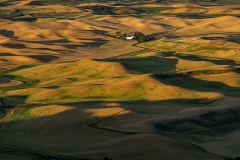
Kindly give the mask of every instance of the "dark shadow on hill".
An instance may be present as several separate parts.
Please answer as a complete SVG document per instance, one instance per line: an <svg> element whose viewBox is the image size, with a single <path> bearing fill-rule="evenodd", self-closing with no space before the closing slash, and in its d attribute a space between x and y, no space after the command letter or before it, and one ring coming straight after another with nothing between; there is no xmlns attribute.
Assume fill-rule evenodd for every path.
<svg viewBox="0 0 240 160"><path fill-rule="evenodd" d="M63 52L67 50L61 49L54 49L46 48L42 47L44 48L31 48L29 49L34 49L44 51L44 50L47 51L59 52ZM43 52L42 54L47 54Z"/></svg>
<svg viewBox="0 0 240 160"><path fill-rule="evenodd" d="M239 130L240 116L240 110L237 108L231 107L220 110L218 107L214 107L204 108L204 106L198 106L208 99L172 99L171 100L155 101L140 100L128 101L96 101L69 103L63 103L58 105L77 107L70 110L63 111L54 115L52 115L16 121L15 125L11 125L11 130L14 135L14 131L18 131L18 137L26 137L24 136L30 137L34 140L49 135L56 136L55 142L58 134L65 133L79 134L78 142L85 142L84 144L79 143L80 149L77 153L102 151L100 153L110 153L114 147L119 145L119 140L123 139L123 137L127 138L125 146L128 147L131 141L127 137L131 137L150 135L154 135L161 139L163 136L157 136L160 134L171 137L171 134L176 133L175 137L179 143L183 143L184 146L182 151L189 152L189 149L185 149L186 141L182 136L187 136L189 134L217 136L226 134L226 130L230 131ZM64 155L58 155L16 146L10 146L0 143L3 148L1 153L6 154L24 156L40 159L39 155L43 156L48 156L54 159L60 158L71 158ZM116 109L116 107L125 109L126 112L120 112L107 116L102 116L88 111L94 109ZM201 109L205 112L196 112L195 115L188 114L182 117L177 114L180 110L191 108L191 107ZM68 145L63 142L66 141L71 142L76 141L76 137L67 136L66 139L58 139L58 144L55 145L59 147L68 148ZM143 143L149 147L153 144L149 144L149 138L146 142L143 138L137 140L138 145ZM133 147L132 147L122 151L123 155L129 154L129 152L138 151ZM198 152L210 154L207 152L199 148ZM179 149L177 146L173 145L171 151L174 147L174 151ZM174 153L168 154L168 158L171 159ZM12 122L5 122L5 126L9 126ZM150 126L149 130L143 129L146 125ZM82 134L86 134L89 139L85 139ZM116 141L111 141L114 137L120 139ZM118 106L113 106L110 104L118 104ZM33 143L36 141L29 141L27 143ZM97 141L93 143L92 138ZM154 153L159 152L157 148ZM1 131L5 128L0 127ZM24 144L24 138L21 140ZM138 154L143 155L140 151ZM54 153L58 153L56 149ZM76 152L71 150L71 153ZM14 126L20 126L15 128ZM107 147L104 145L110 145ZM165 110L160 108L165 108Z"/></svg>
<svg viewBox="0 0 240 160"><path fill-rule="evenodd" d="M162 77L161 74L154 74L152 77L158 80L163 83L168 85L180 87L185 89L194 91L203 92L214 92L222 94L229 97L233 97L240 98L240 87L233 87L221 82L213 81L207 81L199 79L196 78L191 76L185 75L181 77L165 78Z"/></svg>
<svg viewBox="0 0 240 160"><path fill-rule="evenodd" d="M224 129L221 129L221 126L227 128L229 132L240 129L240 124L239 120L240 110L234 106L230 106L229 108L220 109L217 107L208 107L213 104L219 100L199 99L187 99L182 98L178 99L175 99L156 101L139 100L127 101L90 101L73 103L63 104L65 105L72 106L83 109L115 108L115 106L111 106L111 104L118 104L118 107L124 108L128 112L124 114L115 114L107 118L101 119L100 120L90 124L89 127L107 131L111 132L127 134L139 134L143 132L147 132L151 133L151 130L147 131L140 128L134 127L132 128L127 124L134 123L137 121L142 121L142 125L144 125L145 121L150 121L151 117L155 123L156 117L160 118L159 121L166 122L176 120L173 122L179 124L183 121L194 118L198 119L198 116L202 118L197 122L193 124L200 126L199 130L195 130L197 126L193 127L191 125L187 127L182 126L177 124L173 127L179 127L179 133L181 134L187 132L197 134L204 134L213 136L225 134L226 133ZM198 109L194 115L188 114L182 117L176 114L183 110L191 109L192 108ZM170 132L171 126L168 126L164 129L165 128L159 129L163 132ZM213 133L209 132L205 132L206 128L200 128L204 126L202 123L210 130L212 129ZM153 128L157 129L160 125L153 123ZM217 128L210 128L214 125ZM123 118L119 118L122 116ZM220 132L214 131L216 130ZM162 115L167 114L164 116ZM117 127L115 126L120 125ZM170 129L166 128L169 127Z"/></svg>
<svg viewBox="0 0 240 160"><path fill-rule="evenodd" d="M95 38L91 39L87 39L85 40L89 40L93 42L80 42L80 44L70 44L72 43L63 44L61 45L69 49L77 49L79 47L100 47L100 46L109 42L108 40L105 40L101 38Z"/></svg>
<svg viewBox="0 0 240 160"><path fill-rule="evenodd" d="M10 53L0 53L0 56L16 56L14 54Z"/></svg>
<svg viewBox="0 0 240 160"><path fill-rule="evenodd" d="M132 73L142 74L147 73L175 73L176 71L175 67L178 62L178 59L174 58L161 57L153 56L148 56L150 57L146 57L128 58L122 58L112 59L98 60L100 61L117 62L121 63L124 67Z"/></svg>
<svg viewBox="0 0 240 160"><path fill-rule="evenodd" d="M190 19L206 19L216 17L216 16L209 15L199 14L177 14L176 17Z"/></svg>
<svg viewBox="0 0 240 160"><path fill-rule="evenodd" d="M65 44L71 42L69 40L65 39L61 39L57 40L46 40L36 41L22 40L20 41L26 42L40 44L49 45L62 44L62 43Z"/></svg>
<svg viewBox="0 0 240 160"><path fill-rule="evenodd" d="M6 37L13 38L19 38L13 35L15 34L14 31L2 30L0 30L0 35L2 35Z"/></svg>
<svg viewBox="0 0 240 160"><path fill-rule="evenodd" d="M108 101L102 100L82 101L71 103L60 103L56 105L63 106L69 106L74 108L60 112L52 115L41 117L31 118L19 121L21 123L27 122L28 126L22 126L23 133L19 133L18 132L19 136L24 134L30 137L37 137L41 135L45 135L54 133L58 131L76 131L83 128L89 127L111 132L119 133L128 135L129 134L138 134L142 132L137 129L130 128L126 129L119 127L110 127L111 125L102 126L101 123L111 120L113 124L117 124L120 120L123 123L128 124L127 121L130 123L136 121L137 116L132 116L132 113L136 113L140 115L146 115L146 117L142 117L143 122L148 119L155 118L158 114L160 118L164 114L174 114L184 109L203 107L207 104L213 103L214 101L205 98L203 99L187 99L182 98L178 99L174 99L157 101L140 100L126 101ZM111 109L115 109L118 108L122 108L126 111L130 111L123 114L121 111L117 111L108 117L104 116L98 116L92 112L88 112L88 110ZM27 109L31 109L39 107L47 106L43 104L31 104ZM2 97L6 102L14 98L22 99L27 97ZM117 119L122 116L124 116L128 119ZM22 102L18 102L18 105L24 103ZM46 129L46 124L50 128ZM0 127L1 131L5 128ZM38 123L38 126L33 125ZM152 131L145 131L150 133ZM177 103L178 107L175 107ZM26 114L24 112L20 114ZM28 111L25 112L28 113ZM18 123L18 121L15 122Z"/></svg>
<svg viewBox="0 0 240 160"><path fill-rule="evenodd" d="M10 83L11 81L11 79L3 76L0 76L0 85L7 84L5 83Z"/></svg>
<svg viewBox="0 0 240 160"><path fill-rule="evenodd" d="M109 40L106 40L102 38L91 38L93 39L89 39L94 42L80 42L82 43L86 46L89 46L98 47L109 42ZM83 40L85 40L84 38Z"/></svg>
<svg viewBox="0 0 240 160"><path fill-rule="evenodd" d="M0 109L0 120L5 117L7 113L6 112L4 109Z"/></svg>
<svg viewBox="0 0 240 160"><path fill-rule="evenodd" d="M48 153L39 151L38 150L28 149L23 147L13 146L15 145L1 144L0 142L0 154L8 155L23 156L18 158L29 158L39 160L90 160L88 159L84 159L76 158L69 156L65 156L61 155L53 154Z"/></svg>
<svg viewBox="0 0 240 160"><path fill-rule="evenodd" d="M166 36L165 33L166 32L156 32L154 33L148 34L147 37L149 37L162 36L160 37ZM165 24L159 24L161 25L167 28L167 27L170 28L173 26ZM159 25L157 22L156 25ZM153 22L153 24L154 24L154 23ZM177 39L177 36L176 37ZM169 36L169 38L170 38L170 37Z"/></svg>
<svg viewBox="0 0 240 160"><path fill-rule="evenodd" d="M177 53L173 51L174 52L161 52L160 55L165 57L169 57L174 56L180 59L192 61L204 61L213 63L219 65L229 65L233 67L234 66L240 66L240 64L237 64L234 60L226 59L211 59L206 57L202 57L194 55L189 55L178 53Z"/></svg>
<svg viewBox="0 0 240 160"><path fill-rule="evenodd" d="M35 66L33 65L20 65L22 66L18 66L14 68L12 68L2 73L6 74L10 72L18 71L19 70L29 68ZM16 76L10 75L3 75L9 78L13 78L12 79L16 78Z"/></svg>
<svg viewBox="0 0 240 160"><path fill-rule="evenodd" d="M34 0L30 2L29 1L28 5L36 6L40 6L55 5L60 5L58 4L65 5L71 5L76 6L80 3L84 1L82 0L73 0L69 1L63 0L54 0L50 1L46 0Z"/></svg>
<svg viewBox="0 0 240 160"><path fill-rule="evenodd" d="M23 21L24 22L33 22L37 21L38 18L30 17L13 17L9 18L5 18L15 22Z"/></svg>
<svg viewBox="0 0 240 160"><path fill-rule="evenodd" d="M25 89L29 87L35 86L36 84L40 82L40 80L38 79L27 79L17 76L16 76L10 73L21 69L28 68L33 66L35 65L23 65L6 71L4 73L4 77L6 77L10 79L14 79L15 80L23 82L21 83L23 84L12 86L8 86L4 87L4 89L10 91L10 90Z"/></svg>
<svg viewBox="0 0 240 160"><path fill-rule="evenodd" d="M5 2L0 2L0 7L5 7L11 5L9 3Z"/></svg>
<svg viewBox="0 0 240 160"><path fill-rule="evenodd" d="M88 160L86 159L75 158L70 156L69 156L43 152L31 149L25 148L22 145L21 147L17 146L0 143L0 154L9 155L21 156L39 160L47 160L51 159L56 160ZM0 100L0 116L3 116L1 118L5 118L6 115L8 117L6 118L11 118L15 111L15 107L17 109L22 108L19 106L24 105L24 103L28 96L9 96L5 97L1 97ZM0 124L1 136L3 136L6 132L10 132L9 130L9 126L13 125L14 121L9 121L11 122L1 122ZM11 109L14 109L12 112ZM7 115L6 112L9 112ZM30 129L29 132L31 132Z"/></svg>
<svg viewBox="0 0 240 160"><path fill-rule="evenodd" d="M224 104L224 99L218 100L208 101L206 104L207 99L171 99L173 100L153 101L146 101L142 100L130 101L129 102L125 101L116 102L115 103L119 103L121 107L130 112L123 114L118 114L99 121L89 126L91 127L109 132L115 133L119 133L129 135L133 134L135 136L147 132L151 132L151 128L145 129L140 128L146 124L151 125L152 128L155 129L155 133L167 136L178 140L182 142L186 141L189 142L205 142L205 136L215 137L227 135L232 132L240 130L240 110L237 104L228 104L228 107L221 108L216 104L223 102ZM161 114L158 109L166 105L172 114L164 114L164 110ZM183 111L185 109L190 109L188 114L182 116L176 112ZM106 104L106 106L101 107L109 107L106 102L102 101L98 102L101 105ZM72 104L77 105L82 108L86 102L81 103L79 104ZM191 107L199 109L192 113L191 111ZM89 106L94 106L94 102L89 102ZM173 108L177 105L179 106L178 111ZM200 136L204 136L197 139L195 139L195 136ZM219 144L219 147L226 147L222 144ZM211 148L206 151L211 152ZM96 108L100 108L99 104ZM145 109L141 108L145 105ZM179 108L184 105L184 108ZM108 102L113 104L114 102ZM152 113L149 113L150 109ZM160 119L155 119L158 117Z"/></svg>
<svg viewBox="0 0 240 160"><path fill-rule="evenodd" d="M12 77L6 76L7 75L3 76L0 76L0 88L4 88L9 87L18 86L24 84L24 82L20 80L16 80Z"/></svg>
<svg viewBox="0 0 240 160"><path fill-rule="evenodd" d="M240 67L239 69L240 64L235 62L234 60L228 59L212 59L207 57L203 57L192 55L188 55L174 52L165 52L159 53L161 56L168 57L174 56L180 59L192 61L202 61L209 62L213 63L217 65L228 65L225 70L214 70L208 69L195 71L193 72L197 74L191 74L194 75L205 75L218 74L225 73L234 72L239 74L240 72Z"/></svg>
<svg viewBox="0 0 240 160"><path fill-rule="evenodd" d="M161 38L165 36L166 36L164 32L157 32L150 34L146 35L146 41L149 41L147 42L152 41L153 41ZM161 24L160 25L162 25L164 27L171 29L171 25ZM158 25L160 24L156 23L156 25Z"/></svg>
<svg viewBox="0 0 240 160"><path fill-rule="evenodd" d="M70 43L72 42L66 39L54 40L49 40L35 41L23 40L23 42L33 43L47 45L51 45L49 46L56 45L60 45L69 49L77 49L79 47L98 47L109 42L110 41L100 38L88 38L90 39L84 38L79 38L79 40L87 40L91 42L80 42L79 44L77 43ZM20 47L18 43L18 45L10 44L5 44L6 47L10 47L11 48L15 47ZM47 48L34 48L37 49L47 50L54 51L64 51L62 50L55 50Z"/></svg>
<svg viewBox="0 0 240 160"><path fill-rule="evenodd" d="M11 109L20 105L26 104L25 103L25 102L28 97L29 96L8 96L4 97L0 97L0 108L4 110L9 109Z"/></svg>
<svg viewBox="0 0 240 160"><path fill-rule="evenodd" d="M39 60L46 63L49 62L50 62L59 58L58 56L48 55L32 55L27 57L33 58L37 60Z"/></svg>
<svg viewBox="0 0 240 160"><path fill-rule="evenodd" d="M86 31L92 32L99 35L106 36L111 36L112 37L112 35L110 35L108 31L100 30L94 28L96 27L89 27L93 29L87 30ZM79 38L81 39L85 39L85 38ZM92 40L90 39L86 39L87 40ZM98 38L96 39L100 39L102 38ZM109 28L108 26L107 28Z"/></svg>
<svg viewBox="0 0 240 160"><path fill-rule="evenodd" d="M61 46L68 48L66 49L78 49L80 47L84 47L86 45L79 44L81 45L77 44L65 44Z"/></svg>
<svg viewBox="0 0 240 160"><path fill-rule="evenodd" d="M223 40L236 43L240 44L240 34L229 34L225 36L214 36L202 37L202 39L209 40Z"/></svg>
<svg viewBox="0 0 240 160"><path fill-rule="evenodd" d="M101 27L105 29L106 28L115 30L119 28L107 26L101 25L103 26L99 25L99 27ZM101 31L100 33L102 33Z"/></svg>
<svg viewBox="0 0 240 160"><path fill-rule="evenodd" d="M228 133L240 129L240 112L239 108L235 109L230 109L211 111L197 115L198 116L193 116L181 118L169 118L169 119L156 124L154 127L158 132L165 133L169 132L167 133L173 132L179 134L190 134L205 135L214 136Z"/></svg>
<svg viewBox="0 0 240 160"><path fill-rule="evenodd" d="M15 111L15 108L19 108L20 106L24 105L26 100L28 96L8 96L6 97L0 97L0 120L4 118L5 119L10 118ZM4 123L0 121L0 126Z"/></svg>
<svg viewBox="0 0 240 160"><path fill-rule="evenodd" d="M23 49L27 47L23 44L13 44L7 43L5 44L0 44L3 46L8 48L19 49Z"/></svg>
<svg viewBox="0 0 240 160"><path fill-rule="evenodd" d="M43 87L41 88L52 89L57 89L61 87L59 86L45 86L47 87Z"/></svg>

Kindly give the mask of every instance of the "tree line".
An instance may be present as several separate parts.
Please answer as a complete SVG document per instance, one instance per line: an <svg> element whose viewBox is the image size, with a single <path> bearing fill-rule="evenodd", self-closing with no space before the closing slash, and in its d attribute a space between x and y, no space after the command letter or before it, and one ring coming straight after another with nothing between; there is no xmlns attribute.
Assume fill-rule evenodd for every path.
<svg viewBox="0 0 240 160"><path fill-rule="evenodd" d="M114 14L113 13L113 7L104 5L100 5L98 4L96 5L89 5L88 8L98 13Z"/></svg>

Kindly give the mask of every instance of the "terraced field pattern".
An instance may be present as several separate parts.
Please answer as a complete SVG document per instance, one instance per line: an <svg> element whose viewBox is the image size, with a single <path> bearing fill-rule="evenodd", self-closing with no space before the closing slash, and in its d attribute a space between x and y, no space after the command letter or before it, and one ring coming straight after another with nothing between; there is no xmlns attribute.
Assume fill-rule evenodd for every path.
<svg viewBox="0 0 240 160"><path fill-rule="evenodd" d="M238 160L240 155L240 2L236 0L120 0L89 0L17 0L0 0L0 159L7 160L46 160L50 159L59 160L169 160ZM144 42L136 39L126 41L126 37L137 33L144 34Z"/></svg>

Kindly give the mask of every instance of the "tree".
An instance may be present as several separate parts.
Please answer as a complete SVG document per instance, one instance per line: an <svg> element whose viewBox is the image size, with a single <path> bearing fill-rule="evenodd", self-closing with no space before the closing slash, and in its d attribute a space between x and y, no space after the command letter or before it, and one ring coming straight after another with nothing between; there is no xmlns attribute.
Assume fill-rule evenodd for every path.
<svg viewBox="0 0 240 160"><path fill-rule="evenodd" d="M101 7L102 9L101 5L96 5L96 10L97 12L101 12Z"/></svg>
<svg viewBox="0 0 240 160"><path fill-rule="evenodd" d="M121 37L122 35L120 31L117 31L116 34L117 37Z"/></svg>
<svg viewBox="0 0 240 160"><path fill-rule="evenodd" d="M147 41L146 40L146 36L141 32L136 32L135 35L136 40L140 43Z"/></svg>
<svg viewBox="0 0 240 160"><path fill-rule="evenodd" d="M110 14L114 13L112 11L113 7L110 6L100 5L99 4L92 6L89 4L89 8L98 13L103 13Z"/></svg>
<svg viewBox="0 0 240 160"><path fill-rule="evenodd" d="M106 6L103 6L103 8L105 12L105 13L109 14L111 12L110 7Z"/></svg>

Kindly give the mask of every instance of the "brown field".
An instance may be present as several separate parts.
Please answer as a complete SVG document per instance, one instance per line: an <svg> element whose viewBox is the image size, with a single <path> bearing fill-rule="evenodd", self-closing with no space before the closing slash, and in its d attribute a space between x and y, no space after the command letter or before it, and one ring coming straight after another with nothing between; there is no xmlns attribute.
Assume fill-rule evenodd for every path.
<svg viewBox="0 0 240 160"><path fill-rule="evenodd" d="M0 159L77 159L102 160L105 156L115 160L138 160L142 159L161 160L173 159L190 160L230 160L240 156L239 146L240 118L240 57L240 4L232 3L227 4L222 0L214 2L176 3L149 1L110 1L103 3L96 1L87 2L74 0L70 1L35 1L31 0L11 1L0 1L0 125ZM117 36L117 32L129 34L136 32L143 32L150 40L140 44L135 40L128 41ZM109 15L105 11L97 12L90 7L98 4L113 7Z"/></svg>

